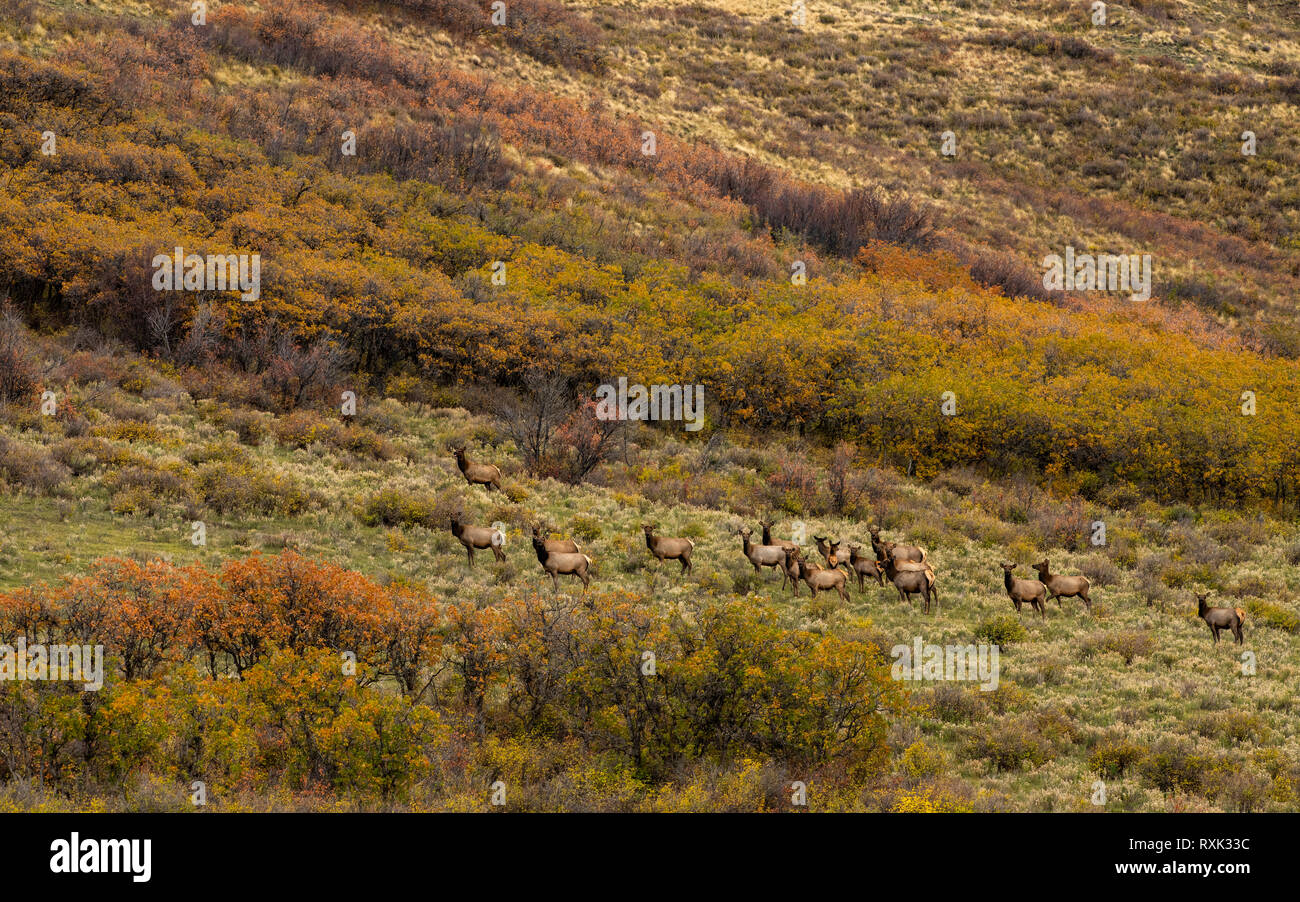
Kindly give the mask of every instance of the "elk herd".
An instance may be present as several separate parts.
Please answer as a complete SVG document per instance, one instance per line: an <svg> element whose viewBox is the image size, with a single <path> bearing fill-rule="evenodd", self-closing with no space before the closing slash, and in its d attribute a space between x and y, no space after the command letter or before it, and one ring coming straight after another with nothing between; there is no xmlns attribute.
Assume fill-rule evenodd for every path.
<svg viewBox="0 0 1300 902"><path fill-rule="evenodd" d="M761 540L755 544L750 526L737 527L731 534L740 538L742 554L758 574L768 567L781 574L781 589L788 585L796 597L803 582L814 599L821 593L834 591L846 603L852 579L860 593L865 593L868 579L883 588L888 580L902 601L911 604L913 596L920 596L925 614L939 604L936 574L923 547L882 539L879 526L869 526L870 555L863 544L812 536L822 563L806 559L799 543L773 537L774 520L760 519ZM1018 615L1026 604L1045 621L1047 604L1053 598L1062 609L1062 598L1081 599L1088 613L1092 613L1089 578L1052 573L1048 559L1031 565L1038 579L1018 577L1016 563L1001 562L1004 588ZM532 526L531 542L543 572L551 577L556 594L560 575L572 576L581 581L585 592L593 574L593 562L572 539L545 538L539 525ZM505 561L505 537L500 528L466 525L457 513L450 516L450 532L466 549L469 567L473 567L475 550L490 549L497 563ZM657 522L641 523L647 550L659 562L678 561L681 576L691 575L694 539L659 535ZM1241 607L1209 607L1206 594L1197 594L1198 616L1206 622L1217 645L1221 630L1229 630L1238 644L1242 644L1245 612ZM501 490L501 472L496 466L470 461L464 446L452 447L458 469L469 485Z"/></svg>

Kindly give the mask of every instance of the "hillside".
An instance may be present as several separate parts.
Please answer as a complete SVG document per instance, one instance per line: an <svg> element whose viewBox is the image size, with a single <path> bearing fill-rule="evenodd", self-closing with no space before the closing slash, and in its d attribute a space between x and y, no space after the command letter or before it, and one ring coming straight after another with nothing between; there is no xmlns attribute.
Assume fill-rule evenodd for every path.
<svg viewBox="0 0 1300 902"><path fill-rule="evenodd" d="M1300 804L1297 410L1296 107L1300 83L1293 5L1170 0L1111 5L1108 26L1092 28L1085 3L813 3L799 28L783 3L515 2L503 27L476 1L214 4L201 24L169 2L0 2L0 635L105 643L109 676L98 694L32 682L0 684L0 805L14 809L188 810L197 778L216 809L485 810L499 780L513 810L785 810L797 779L818 811L1295 810ZM779 535L827 536L869 547L867 527L928 549L941 606L928 615L887 586L798 597L745 560L736 530L770 516ZM1066 247L1155 257L1153 299L1043 290L1039 260ZM595 420L591 392L616 381L704 386L704 428ZM997 643L1000 686L891 680L892 648ZM1043 561L1093 583L1092 616L1074 599L1016 616L999 564ZM259 255L258 286L158 290L156 256ZM594 564L590 589L565 576L555 594L528 540L533 526L577 541ZM504 564L482 549L471 569L447 524L452 514L505 529ZM1245 647L1212 644L1195 593L1245 612ZM693 573L649 557L642 529L695 541ZM501 467L504 492L465 484L449 449ZM1257 132L1257 156L1240 154L1242 130Z"/></svg>

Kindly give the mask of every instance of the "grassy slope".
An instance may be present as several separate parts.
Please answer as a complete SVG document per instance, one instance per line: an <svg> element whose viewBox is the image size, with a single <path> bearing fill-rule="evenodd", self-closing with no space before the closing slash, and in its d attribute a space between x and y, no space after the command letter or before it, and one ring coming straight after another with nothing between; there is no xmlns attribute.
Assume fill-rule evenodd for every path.
<svg viewBox="0 0 1300 902"><path fill-rule="evenodd" d="M549 589L521 530L539 517L577 538L597 563L597 587L637 592L665 606L698 595L742 595L777 608L790 624L870 636L887 647L916 637L939 644L971 642L980 624L1011 611L996 562L1009 557L1025 563L1047 555L1061 572L1090 572L1097 583L1094 620L1074 602L1050 610L1046 624L1024 615L1027 638L1010 646L1002 660L1003 690L986 696L973 689L935 712L896 723L891 739L900 753L919 739L944 751L954 775L972 786L988 806L1054 810L1091 807L1090 747L1101 737L1122 735L1148 748L1172 736L1190 736L1200 751L1225 755L1256 775L1267 772L1251 762L1269 750L1300 761L1300 713L1293 690L1300 672L1293 634L1250 617L1246 648L1258 657L1258 675L1243 677L1234 645L1211 646L1205 625L1194 618L1191 585L1210 584L1249 609L1280 598L1293 617L1300 579L1287 559L1300 535L1292 525L1240 520L1224 513L1163 509L1146 502L1130 512L1079 508L1066 530L1081 534L1092 519L1106 520L1109 545L1098 550L1068 539L1073 551L1034 540L1061 504L1022 485L990 486L964 473L923 486L873 470L861 508L851 517L807 516L808 532L866 541L867 520L927 544L940 577L942 612L929 618L898 601L892 590L871 587L845 607L831 596L792 598L768 574L755 578L730 530L755 518L774 497L764 488L782 456L816 451L797 447L682 444L670 436L641 431L622 460L600 470L598 484L574 488L525 477L512 444L489 422L456 408L418 409L391 399L363 404L362 420L381 429L404 455L388 461L365 460L320 444L292 451L269 438L245 450L256 469L294 475L316 493L316 504L298 516L222 513L172 502L150 516L113 514L106 479L113 468L71 479L45 498L14 490L0 494L0 585L7 588L84 570L96 558L110 554L209 562L290 546L381 579L424 581L443 599L484 599ZM508 563L498 567L482 552L472 573L448 531L364 526L354 513L381 487L429 498L437 512L463 506L473 521L509 523ZM161 377L140 390L110 396L150 408L162 440L112 443L165 465L213 443L234 447L237 436L212 425L213 403L166 391ZM993 734L1029 721L1062 727L1059 754L1038 768L1000 773L966 752L967 720ZM443 448L465 438L498 444L479 447L479 456L505 464L507 484L519 502L466 487ZM672 563L659 567L647 555L638 525L656 519L665 533L693 536L698 541L695 574L683 581ZM728 489L715 506L649 500L681 475L707 472ZM1109 785L1113 805L1143 809L1208 805L1204 799L1164 800L1153 787L1132 776ZM4 431L33 447L58 441L61 430L47 423L45 430ZM1224 734L1228 710L1247 714L1246 729L1259 731L1242 743ZM81 396L74 399L97 433L117 420ZM208 524L209 545L199 550L188 543L189 521L196 514ZM1294 800L1279 796L1268 807L1294 807ZM107 397L99 383L77 393ZM784 511L778 529L788 531L794 514ZM1138 650L1130 664L1120 655L1127 644ZM928 685L916 693L917 702L931 700Z"/></svg>
<svg viewBox="0 0 1300 902"><path fill-rule="evenodd" d="M1108 28L1090 27L1087 3L833 2L809 4L808 26L800 32L787 26L788 4L776 2L687 3L636 0L615 5L576 2L606 28L616 62L607 78L551 68L492 46L462 46L414 31L419 18L380 3L374 20L430 55L572 96L603 90L613 109L662 123L666 130L735 148L813 180L844 187L870 180L927 197L942 211L951 235L985 248L1010 249L1032 264L1068 243L1102 252L1152 253L1157 264L1157 296L1189 298L1227 317L1292 318L1294 294L1273 277L1279 268L1296 271L1297 193L1292 173L1300 156L1294 76L1300 69L1293 6L1257 2L1247 17L1236 4L1209 2L1111 4ZM1076 39L1113 58L1098 61L1047 49L1051 39ZM991 47L984 38L996 32L1034 35L1023 46ZM1260 152L1247 163L1240 152L1240 133L1247 128L1259 135ZM950 128L958 137L959 154L951 159L938 153L940 134ZM1238 78L1255 84L1244 98Z"/></svg>

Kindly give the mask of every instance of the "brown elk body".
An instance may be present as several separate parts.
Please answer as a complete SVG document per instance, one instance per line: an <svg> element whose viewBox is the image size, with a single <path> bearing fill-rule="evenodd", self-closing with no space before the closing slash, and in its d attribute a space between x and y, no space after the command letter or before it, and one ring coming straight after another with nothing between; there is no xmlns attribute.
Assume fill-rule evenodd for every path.
<svg viewBox="0 0 1300 902"><path fill-rule="evenodd" d="M807 564L802 558L802 553L799 548L793 549L784 549L784 562L782 566L785 574L791 586L792 592L795 596L799 596L799 583L802 579ZM785 582L781 585L784 589Z"/></svg>
<svg viewBox="0 0 1300 902"><path fill-rule="evenodd" d="M556 594L558 595L558 575L573 575L582 581L585 591L588 587L592 562L591 558L582 553L548 551L543 540L534 536L532 540L535 551L544 571L551 576Z"/></svg>
<svg viewBox="0 0 1300 902"><path fill-rule="evenodd" d="M880 586L884 585L884 571L875 557L860 554L861 546L853 542L849 547L850 554L848 563L850 572L856 575L860 591L865 591L864 579L869 578L876 580Z"/></svg>
<svg viewBox="0 0 1300 902"><path fill-rule="evenodd" d="M1232 632L1237 644L1244 644L1243 629L1246 612L1240 607L1217 607L1206 606L1207 595L1197 593L1198 616L1206 622L1210 629L1215 645L1219 642L1219 631L1226 629Z"/></svg>
<svg viewBox="0 0 1300 902"><path fill-rule="evenodd" d="M802 562L801 577L810 589L811 595L815 598L819 592L824 591L835 590L845 603L850 600L845 588L847 581L847 574L836 567L824 569L811 562Z"/></svg>
<svg viewBox="0 0 1300 902"><path fill-rule="evenodd" d="M465 548L467 552L469 566L472 567L474 562L474 553L476 549L491 549L497 562L505 561L504 547L504 535L495 528L474 526L462 523L458 515L452 515L450 519L451 532Z"/></svg>
<svg viewBox="0 0 1300 902"><path fill-rule="evenodd" d="M496 466L474 462L468 458L465 446L452 448L459 469L470 485L483 485L490 491L494 488L500 490L501 472Z"/></svg>
<svg viewBox="0 0 1300 902"><path fill-rule="evenodd" d="M879 527L872 525L869 529L873 550L879 559L891 557L901 562L925 563L927 557L925 550L919 546L909 545L903 545L882 540L879 533Z"/></svg>
<svg viewBox="0 0 1300 902"><path fill-rule="evenodd" d="M570 539L544 539L539 526L533 526L532 533L533 540L542 540L547 551L551 552L568 553L580 553L582 548L574 541Z"/></svg>
<svg viewBox="0 0 1300 902"><path fill-rule="evenodd" d="M661 562L667 559L674 559L680 562L682 575L690 573L692 568L691 556L696 543L687 538L681 538L658 536L654 535L654 531L659 524L643 524L647 546L652 555Z"/></svg>
<svg viewBox="0 0 1300 902"><path fill-rule="evenodd" d="M900 562L889 556L877 562L877 566L882 569L884 575L895 587L899 592L901 600L910 603L911 596L917 594L922 595L924 602L924 612L929 613L932 598L937 610L939 603L935 573L930 565L924 562Z"/></svg>
<svg viewBox="0 0 1300 902"><path fill-rule="evenodd" d="M773 567L780 568L784 577L784 569L785 553L788 549L782 546L774 545L756 545L751 542L752 530L747 527L738 530L737 534L741 536L743 553L757 572L763 567ZM782 586L784 587L786 581L783 577Z"/></svg>
<svg viewBox="0 0 1300 902"><path fill-rule="evenodd" d="M1028 603L1039 612L1040 616L1045 620L1047 588L1042 582L1032 579L1023 579L1015 576L1014 571L1018 564L1002 562L1001 566L1004 571L1004 585L1019 615L1023 604Z"/></svg>
<svg viewBox="0 0 1300 902"><path fill-rule="evenodd" d="M1067 576L1051 573L1049 567L1049 561L1045 559L1041 562L1031 565L1038 574L1039 581L1046 586L1048 593L1048 600L1054 597L1058 603L1058 607L1062 607L1061 602L1061 597L1078 597L1082 599L1089 613L1091 613L1090 588L1090 582L1085 576Z"/></svg>

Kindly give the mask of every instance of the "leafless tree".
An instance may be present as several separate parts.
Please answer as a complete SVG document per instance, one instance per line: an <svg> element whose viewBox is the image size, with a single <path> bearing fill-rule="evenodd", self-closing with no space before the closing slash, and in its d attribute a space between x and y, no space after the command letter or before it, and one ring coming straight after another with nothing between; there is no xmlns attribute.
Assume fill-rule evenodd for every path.
<svg viewBox="0 0 1300 902"><path fill-rule="evenodd" d="M520 451L526 468L533 475L554 477L571 484L581 482L607 457L624 425L622 421L598 419L594 400L580 400L568 379L552 372L534 368L525 376L523 390L517 394L504 394L493 404L497 417Z"/></svg>

